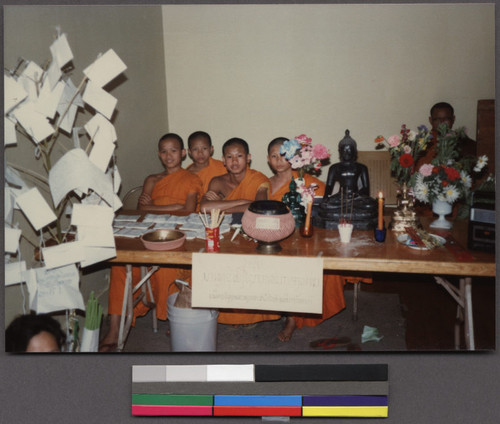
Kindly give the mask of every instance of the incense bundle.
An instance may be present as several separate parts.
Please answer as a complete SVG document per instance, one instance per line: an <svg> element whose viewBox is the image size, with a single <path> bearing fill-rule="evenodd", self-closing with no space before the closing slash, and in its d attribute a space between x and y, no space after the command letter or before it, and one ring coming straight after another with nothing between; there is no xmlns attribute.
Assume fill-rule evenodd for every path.
<svg viewBox="0 0 500 424"><path fill-rule="evenodd" d="M221 213L220 209L212 209L210 213L210 221L209 219L205 208L202 215L200 211L199 214L200 218L206 228L215 229L213 228L218 228L221 224L225 214L225 212Z"/></svg>

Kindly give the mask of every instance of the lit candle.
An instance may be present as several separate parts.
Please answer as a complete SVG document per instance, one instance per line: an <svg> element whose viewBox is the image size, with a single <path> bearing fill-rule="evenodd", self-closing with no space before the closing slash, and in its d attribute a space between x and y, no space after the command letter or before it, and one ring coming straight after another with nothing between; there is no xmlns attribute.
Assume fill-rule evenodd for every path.
<svg viewBox="0 0 500 424"><path fill-rule="evenodd" d="M313 229L311 224L312 210L313 201L311 201L307 203L306 216L304 224L301 228L301 235L304 237L311 237L313 233Z"/></svg>
<svg viewBox="0 0 500 424"><path fill-rule="evenodd" d="M381 192L379 192L378 205L378 229L381 230L383 229L383 193Z"/></svg>

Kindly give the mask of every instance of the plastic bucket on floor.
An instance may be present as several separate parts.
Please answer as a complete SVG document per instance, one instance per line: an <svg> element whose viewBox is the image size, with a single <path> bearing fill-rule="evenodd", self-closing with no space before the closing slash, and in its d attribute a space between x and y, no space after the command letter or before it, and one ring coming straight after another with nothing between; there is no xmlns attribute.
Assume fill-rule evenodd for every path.
<svg viewBox="0 0 500 424"><path fill-rule="evenodd" d="M174 306L178 293L174 293L168 297L167 306L167 318L170 323L170 330L171 348L174 352L197 351L216 351L217 327L217 319L219 314L217 310L205 309L179 308Z"/></svg>

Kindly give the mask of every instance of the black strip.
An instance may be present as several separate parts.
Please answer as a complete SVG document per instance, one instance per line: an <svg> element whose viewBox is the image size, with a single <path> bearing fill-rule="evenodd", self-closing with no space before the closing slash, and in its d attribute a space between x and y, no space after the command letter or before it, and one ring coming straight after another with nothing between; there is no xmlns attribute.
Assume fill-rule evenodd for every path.
<svg viewBox="0 0 500 424"><path fill-rule="evenodd" d="M388 364L354 364L334 365L330 364L322 365L255 365L255 382L285 381L388 381Z"/></svg>
<svg viewBox="0 0 500 424"><path fill-rule="evenodd" d="M187 394L199 394L228 395L232 394L239 395L388 395L389 382L385 381L371 381L367 382L345 381L338 382L302 382L298 384L294 382L263 382L259 383L249 382L168 382L132 383L132 394L176 394L180 395Z"/></svg>

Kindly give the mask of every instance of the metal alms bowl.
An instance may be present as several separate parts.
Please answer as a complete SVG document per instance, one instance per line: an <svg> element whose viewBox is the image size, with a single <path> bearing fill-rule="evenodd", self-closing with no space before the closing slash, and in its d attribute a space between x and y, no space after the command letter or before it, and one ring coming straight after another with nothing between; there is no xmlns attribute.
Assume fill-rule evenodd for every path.
<svg viewBox="0 0 500 424"><path fill-rule="evenodd" d="M140 238L145 248L149 250L169 250L177 248L183 245L187 236L182 231L169 229L159 229L161 230L156 230L145 233Z"/></svg>

